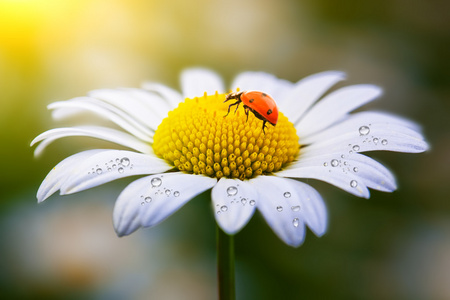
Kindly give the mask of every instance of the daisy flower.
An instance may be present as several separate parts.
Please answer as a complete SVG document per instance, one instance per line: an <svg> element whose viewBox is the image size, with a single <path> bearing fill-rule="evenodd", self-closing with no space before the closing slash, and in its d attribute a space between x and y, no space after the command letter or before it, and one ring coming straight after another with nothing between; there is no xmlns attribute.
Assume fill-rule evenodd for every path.
<svg viewBox="0 0 450 300"><path fill-rule="evenodd" d="M260 72L247 72L239 74L230 86L233 91L257 90L271 95L277 103L279 114L276 126L268 125L263 132L262 121L252 113L247 116L242 107L226 115L230 103L224 103L227 89L218 75L206 69L190 69L183 72L181 78L181 93L159 83L145 83L141 89L130 88L93 90L87 96L53 103L48 106L57 120L85 112L91 112L114 123L116 128L97 126L82 126L52 129L41 134L32 141L31 145L40 143L35 150L36 156L50 143L60 138L71 136L87 136L112 142L131 150L94 149L77 153L62 161L51 170L38 190L37 197L40 203L59 190L61 195L82 191L126 176L147 175L129 184L118 197L113 214L114 227L119 236L128 235L139 228L157 225L199 194L210 189L214 216L221 229L230 235L235 234L245 226L257 209L274 231L287 245L297 247L304 241L306 226L319 237L327 230L327 212L323 199L317 191L300 179L315 179L327 182L358 197L369 198L369 188L392 193L396 188L394 176L386 167L362 153L378 150L416 153L426 151L428 146L415 123L389 114L378 112L351 112L381 95L381 88L365 84L344 87L327 93L330 88L346 77L342 72L332 71L316 74L294 83Z"/></svg>

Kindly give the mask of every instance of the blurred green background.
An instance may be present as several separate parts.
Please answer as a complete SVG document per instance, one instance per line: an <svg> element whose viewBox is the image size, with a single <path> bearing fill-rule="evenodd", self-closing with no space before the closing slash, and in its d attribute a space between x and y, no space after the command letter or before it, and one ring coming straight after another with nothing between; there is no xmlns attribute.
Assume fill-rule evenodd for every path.
<svg viewBox="0 0 450 300"><path fill-rule="evenodd" d="M186 67L203 66L217 70L229 83L238 72L248 70L265 71L293 81L323 70L343 70L349 74L345 84L372 83L384 87L384 96L364 108L390 111L421 123L432 150L425 154L373 153L374 157L387 164L397 176L399 189L391 194L373 192L370 200L359 199L326 184L308 180L324 196L329 212L329 232L320 239L308 232L305 244L296 250L286 246L272 232L258 213L236 237L237 299L450 299L450 206L449 197L450 135L449 128L450 30L450 1L381 0L377 1L279 0L250 1L76 0L0 0L0 111L2 171L0 175L0 289L3 296L12 299L216 299L215 228L207 193L196 199L156 228L140 230L126 238L117 238L112 227L112 211L115 198L132 179L121 180L79 194L61 197L56 195L37 206L35 195L40 183L51 168L62 159L79 150L106 146L90 139L65 139L55 143L39 158L34 158L28 143L39 133L62 124L52 121L46 107L50 102L84 95L91 89L122 86L137 87L143 80L155 80L177 88L179 72Z"/></svg>

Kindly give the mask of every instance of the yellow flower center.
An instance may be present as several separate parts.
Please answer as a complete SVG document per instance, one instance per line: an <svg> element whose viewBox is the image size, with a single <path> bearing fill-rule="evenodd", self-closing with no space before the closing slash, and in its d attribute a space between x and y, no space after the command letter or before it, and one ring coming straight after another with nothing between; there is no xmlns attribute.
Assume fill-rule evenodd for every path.
<svg viewBox="0 0 450 300"><path fill-rule="evenodd" d="M155 154L163 158L179 170L189 173L206 175L211 177L222 178L220 177L247 179L260 175L278 171L296 158L300 148L299 139L292 123L280 112L276 126L268 125L264 133L262 129L262 121L249 112L248 122L242 104L234 114L234 106L229 114L225 117L230 103L223 103L226 95L217 93L213 95L186 99L164 119L155 132L153 147Z"/></svg>

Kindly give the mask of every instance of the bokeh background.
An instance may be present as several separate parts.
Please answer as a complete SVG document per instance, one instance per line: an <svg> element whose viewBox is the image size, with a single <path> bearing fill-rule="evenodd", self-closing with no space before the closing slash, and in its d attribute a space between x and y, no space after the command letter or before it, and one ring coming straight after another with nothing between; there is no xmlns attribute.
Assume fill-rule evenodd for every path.
<svg viewBox="0 0 450 300"><path fill-rule="evenodd" d="M450 202L449 175L450 159L449 106L450 1L380 0L376 1L286 0L214 1L114 0L0 0L0 159L0 289L3 297L14 299L216 299L215 228L207 193L197 198L156 228L141 230L126 238L117 238L111 225L114 200L131 179L120 180L79 194L62 197L56 194L42 204L36 204L35 194L40 183L50 169L63 158L82 149L111 146L89 139L66 139L56 142L39 158L34 158L28 143L39 133L62 124L52 121L46 107L50 102L80 96L95 88L137 87L145 80L156 80L178 89L179 72L186 67L201 66L217 70L229 83L238 72L248 70L265 71L293 81L319 71L340 70L348 72L346 84L373 83L384 87L385 95L365 108L389 111L415 120L422 125L432 150L425 154L373 153L374 157L387 164L397 176L399 189L391 194L374 191L370 200L359 199L326 184L309 181L324 196L329 212L329 232L320 239L308 232L304 245L297 249L286 246L272 232L258 213L236 237L237 299L450 299Z"/></svg>

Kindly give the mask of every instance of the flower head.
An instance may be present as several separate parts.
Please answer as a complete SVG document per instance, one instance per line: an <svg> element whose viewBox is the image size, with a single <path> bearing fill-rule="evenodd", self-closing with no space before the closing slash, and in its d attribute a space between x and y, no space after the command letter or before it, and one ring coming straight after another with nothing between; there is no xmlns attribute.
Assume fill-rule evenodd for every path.
<svg viewBox="0 0 450 300"><path fill-rule="evenodd" d="M398 117L378 112L349 113L381 95L381 89L372 85L356 85L344 87L323 96L335 84L345 78L342 72L327 72L316 74L294 83L279 79L266 73L245 72L236 77L231 87L233 91L258 90L271 95L277 102L279 114L276 126L269 125L263 132L263 118L241 107L228 114L229 106L221 79L213 72L201 69L190 69L182 73L182 94L158 83L145 83L142 89L93 90L88 96L49 104L55 118L63 118L85 111L93 112L119 126L122 130L98 126L86 126L52 129L37 136L31 145L40 142L34 153L39 154L51 141L68 136L88 136L112 142L133 150L114 150L96 149L78 153L63 160L48 174L38 191L37 198L40 203L58 190L62 195L78 192L120 178L135 175L149 175L133 181L118 197L114 210L113 218L116 231L120 236L129 234L141 227L154 226L168 217L197 195L211 188L212 206L217 223L227 233L232 234L242 230L257 208L274 231L285 243L298 247L304 240L306 225L319 237L325 233L327 225L327 214L324 202L317 190L297 179L308 178L325 181L359 197L369 198L369 188L389 192L396 189L394 176L383 166L361 152L380 150L404 152L424 152L428 147L416 124Z"/></svg>

